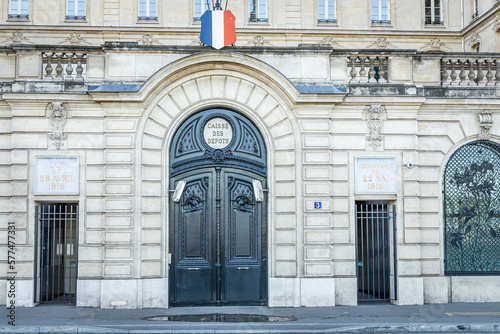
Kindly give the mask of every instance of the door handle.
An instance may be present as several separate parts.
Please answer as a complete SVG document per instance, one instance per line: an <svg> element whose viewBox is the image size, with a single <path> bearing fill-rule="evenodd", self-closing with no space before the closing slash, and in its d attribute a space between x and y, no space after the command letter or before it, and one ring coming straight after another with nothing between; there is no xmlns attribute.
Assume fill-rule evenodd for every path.
<svg viewBox="0 0 500 334"><path fill-rule="evenodd" d="M237 270L248 270L251 268L247 267L237 267Z"/></svg>
<svg viewBox="0 0 500 334"><path fill-rule="evenodd" d="M201 269L199 268L187 268L188 271L198 271Z"/></svg>

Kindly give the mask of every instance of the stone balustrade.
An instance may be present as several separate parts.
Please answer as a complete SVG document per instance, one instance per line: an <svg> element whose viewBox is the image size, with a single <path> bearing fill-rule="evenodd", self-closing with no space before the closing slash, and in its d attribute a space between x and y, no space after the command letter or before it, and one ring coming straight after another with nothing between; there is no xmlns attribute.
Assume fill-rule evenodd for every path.
<svg viewBox="0 0 500 334"><path fill-rule="evenodd" d="M42 53L42 78L46 80L66 80L84 81L86 69L86 53L80 52L54 52L46 51Z"/></svg>
<svg viewBox="0 0 500 334"><path fill-rule="evenodd" d="M443 58L441 61L441 81L442 85L457 85L480 86L489 86L500 85L500 57L496 58L481 58Z"/></svg>
<svg viewBox="0 0 500 334"><path fill-rule="evenodd" d="M388 62L389 58L386 56L366 55L356 55L352 56L348 56L347 59L348 75L349 83L387 83L389 78L388 67Z"/></svg>

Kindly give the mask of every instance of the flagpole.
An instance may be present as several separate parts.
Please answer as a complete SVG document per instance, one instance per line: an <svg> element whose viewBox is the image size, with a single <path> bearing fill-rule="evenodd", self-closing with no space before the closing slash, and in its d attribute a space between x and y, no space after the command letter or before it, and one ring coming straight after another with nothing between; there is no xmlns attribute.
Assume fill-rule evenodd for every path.
<svg viewBox="0 0 500 334"><path fill-rule="evenodd" d="M225 10L227 10L228 2L230 0L226 0L226 3Z"/></svg>

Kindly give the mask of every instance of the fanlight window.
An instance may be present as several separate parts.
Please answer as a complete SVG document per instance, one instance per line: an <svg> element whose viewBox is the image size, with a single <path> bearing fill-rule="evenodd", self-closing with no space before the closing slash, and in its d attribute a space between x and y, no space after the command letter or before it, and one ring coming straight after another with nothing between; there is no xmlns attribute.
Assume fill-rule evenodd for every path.
<svg viewBox="0 0 500 334"><path fill-rule="evenodd" d="M487 141L478 141L460 147L452 156L447 164L444 175L444 193L445 273L449 275L460 274L500 274L500 145Z"/></svg>

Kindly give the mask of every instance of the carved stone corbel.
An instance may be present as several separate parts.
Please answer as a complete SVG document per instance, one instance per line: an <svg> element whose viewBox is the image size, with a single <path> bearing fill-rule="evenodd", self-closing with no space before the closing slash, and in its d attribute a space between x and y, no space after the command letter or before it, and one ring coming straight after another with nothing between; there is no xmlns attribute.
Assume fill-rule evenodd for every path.
<svg viewBox="0 0 500 334"><path fill-rule="evenodd" d="M485 109L482 113L478 114L477 119L479 126L479 133L478 140L489 140L491 136L491 135L490 131L493 124L494 118L494 117L491 113L486 110Z"/></svg>
<svg viewBox="0 0 500 334"><path fill-rule="evenodd" d="M366 107L364 111L364 119L366 120L368 129L369 129L370 133L366 138L369 146L375 151L383 148L383 136L381 135L381 131L383 127L383 122L387 117L387 113L385 107L378 104L374 104Z"/></svg>
<svg viewBox="0 0 500 334"><path fill-rule="evenodd" d="M49 119L52 126L52 133L48 134L48 137L54 147L59 150L64 146L64 142L67 138L67 134L63 133L64 126L66 123L68 115L68 111L66 107L63 102L54 102L48 105L49 111Z"/></svg>

